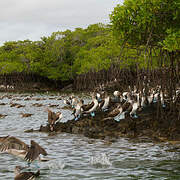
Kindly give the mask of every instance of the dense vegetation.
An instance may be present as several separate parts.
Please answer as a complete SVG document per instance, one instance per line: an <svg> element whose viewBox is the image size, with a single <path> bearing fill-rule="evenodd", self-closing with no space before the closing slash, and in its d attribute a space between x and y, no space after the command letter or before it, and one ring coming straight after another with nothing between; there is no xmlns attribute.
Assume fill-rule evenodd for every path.
<svg viewBox="0 0 180 180"><path fill-rule="evenodd" d="M153 47L157 48L152 52L156 54L156 58L152 59L153 67L157 67L159 65L157 56L160 52L160 50L167 51L171 54L180 50L180 4L179 0L125 0L123 5L118 5L110 15L111 25L96 24L90 25L85 29L77 28L73 31L67 30L63 32L54 32L50 37L42 37L40 41L29 41L31 40L5 42L0 48L0 74L7 74L15 72L20 72L37 74L55 80L60 80L64 81L72 79L78 74L82 74L91 70L96 71L103 69L108 69L112 63L119 61L122 55L127 57L125 62L120 63L120 67L131 66L138 61L141 68L147 65L144 59L144 53L138 56L135 50L128 48L131 47L140 48L146 50ZM131 58L128 57L136 57L136 62ZM176 55L176 60L179 60Z"/></svg>

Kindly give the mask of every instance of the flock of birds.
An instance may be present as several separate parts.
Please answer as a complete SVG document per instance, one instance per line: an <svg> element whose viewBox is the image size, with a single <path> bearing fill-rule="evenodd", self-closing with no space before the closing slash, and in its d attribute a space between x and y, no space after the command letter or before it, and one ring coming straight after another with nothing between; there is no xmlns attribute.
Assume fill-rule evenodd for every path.
<svg viewBox="0 0 180 180"><path fill-rule="evenodd" d="M64 103L72 108L73 108L73 113L75 121L79 119L83 116L89 115L93 117L96 115L96 112L107 112L106 119L113 119L116 121L120 121L121 119L125 119L126 116L129 116L133 118L138 118L138 112L142 111L144 108L149 107L159 101L163 108L167 107L166 106L166 101L167 95L164 91L163 93L161 86L157 86L156 88L151 88L147 87L143 89L141 90L143 91L138 91L136 87L134 87L133 91L129 86L129 91L123 92L118 91L114 91L113 95L111 97L106 91L102 91L97 93L92 93L91 98L92 96L92 100L87 104L85 104L83 99L80 99L80 101L77 97L71 96L70 95L69 99L64 100ZM180 94L180 89L176 89L176 94L173 98L173 102L175 102L177 98Z"/></svg>
<svg viewBox="0 0 180 180"><path fill-rule="evenodd" d="M74 96L70 96L69 98L64 100L64 103L73 109L74 120L77 121L84 116L88 116L95 117L98 111L105 112L107 117L104 119L114 119L115 121L119 121L129 115L132 118L138 118L138 112L141 111L148 106L150 107L153 104L159 102L164 109L166 106L166 94L162 90L160 85L155 88L150 88L146 87L140 91L135 86L132 90L129 86L129 90L126 92L114 91L113 95L110 96L106 91L99 92L95 92L91 94L92 99L86 104L84 100ZM19 139L13 136L6 136L4 137L0 137L0 151L4 153L8 153L22 158L28 162L28 167L30 167L30 164L36 160L41 161L47 161L51 159L39 156L41 155L45 156L48 154L45 149L38 144L38 143L31 139L30 146ZM26 180L35 178L40 175L40 170L37 164L37 172L26 171L22 171L27 167L15 166L15 180ZM61 112L54 112L47 108L46 110L48 113L48 122L50 132L54 131L57 122L63 117ZM174 103L179 95L180 97L180 89L176 89L176 94L173 98Z"/></svg>

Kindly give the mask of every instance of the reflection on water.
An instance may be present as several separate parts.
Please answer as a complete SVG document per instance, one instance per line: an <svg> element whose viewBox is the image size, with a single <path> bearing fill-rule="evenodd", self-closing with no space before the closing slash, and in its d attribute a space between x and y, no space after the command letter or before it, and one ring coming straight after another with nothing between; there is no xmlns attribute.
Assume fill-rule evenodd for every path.
<svg viewBox="0 0 180 180"><path fill-rule="evenodd" d="M151 142L143 143L136 143L123 138L120 138L117 142L110 144L102 140L91 140L80 135L74 135L65 133L49 136L45 133L24 133L24 130L32 128L37 129L41 124L44 125L47 123L47 112L44 110L51 105L55 105L50 108L54 111L62 110L63 116L63 122L73 118L70 110L60 109L64 106L63 99L59 101L59 96L53 96L41 94L35 94L32 98L27 94L13 94L12 97L7 97L0 100L0 104L5 102L5 105L0 105L0 114L6 114L6 118L0 118L0 136L9 135L16 136L29 144L31 139L35 140L46 149L49 154L48 156L51 160L48 162L39 162L41 174L39 179L46 180L77 180L81 179L86 180L99 180L106 179L110 180L147 179L180 179L180 156L179 152L174 152L168 151L169 146L166 143L162 144L155 144ZM0 158L0 180L6 180L13 179L14 175L14 166L19 165L26 166L27 162L8 154L1 153ZM20 108L10 107L10 103L18 103L26 106ZM21 113L30 113L34 115L24 118L22 118ZM32 165L32 170L37 171L36 167ZM34 106L35 103L42 104L42 106ZM31 100L27 100L28 96Z"/></svg>

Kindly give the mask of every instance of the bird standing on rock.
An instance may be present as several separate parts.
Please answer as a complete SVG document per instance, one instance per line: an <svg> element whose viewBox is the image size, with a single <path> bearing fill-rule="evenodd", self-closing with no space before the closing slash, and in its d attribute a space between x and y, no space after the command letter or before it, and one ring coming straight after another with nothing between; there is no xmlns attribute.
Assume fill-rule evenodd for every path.
<svg viewBox="0 0 180 180"><path fill-rule="evenodd" d="M107 92L105 92L103 100L99 103L99 107L103 110L101 111L105 111L104 112L108 110L109 105L110 101L110 96L108 96Z"/></svg>
<svg viewBox="0 0 180 180"><path fill-rule="evenodd" d="M83 111L82 107L84 102L83 100L80 100L79 104L78 102L74 109L73 113L72 113L74 116L76 121L77 120L81 117L82 110Z"/></svg>
<svg viewBox="0 0 180 180"><path fill-rule="evenodd" d="M93 106L88 110L83 112L83 114L90 114L93 118L95 116L95 112L98 107L99 104L97 99L96 99L95 95L92 95Z"/></svg>

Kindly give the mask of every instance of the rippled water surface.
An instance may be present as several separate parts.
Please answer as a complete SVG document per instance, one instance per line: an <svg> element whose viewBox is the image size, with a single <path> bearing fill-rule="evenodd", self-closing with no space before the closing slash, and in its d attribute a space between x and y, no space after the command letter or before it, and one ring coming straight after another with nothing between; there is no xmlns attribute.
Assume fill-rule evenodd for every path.
<svg viewBox="0 0 180 180"><path fill-rule="evenodd" d="M30 94L12 94L12 98L3 98L0 103L5 103L5 105L0 105L0 114L6 114L6 118L0 118L0 136L9 135L15 136L29 144L31 139L35 140L47 150L48 157L52 159L48 162L41 162L39 163L41 175L38 179L49 180L77 180L81 179L86 180L101 180L106 179L111 180L146 179L180 179L180 156L179 152L172 152L168 150L170 148L168 144L155 144L151 142L141 143L136 143L128 139L120 138L117 142L111 143L104 140L99 140L89 139L80 135L69 134L65 133L58 134L51 136L45 133L26 133L23 131L31 128L38 129L41 125L45 125L47 122L47 112L44 110L51 105L59 105L55 107L50 107L51 110L56 111L60 110L63 114L63 122L73 118L70 110L60 109L64 106L63 101L64 95L60 101L57 95L34 94L31 100L25 101L26 98L30 96ZM27 163L21 159L20 159L8 154L2 153L0 155L0 180L9 180L14 178L14 166L19 165L25 166ZM22 104L26 106L20 108L10 107L10 102ZM21 113L32 113L32 117L23 118L21 117ZM44 105L40 107L32 106L36 103ZM36 166L32 164L32 170L37 171ZM2 92L0 96L4 95Z"/></svg>

